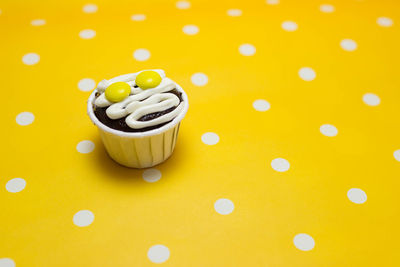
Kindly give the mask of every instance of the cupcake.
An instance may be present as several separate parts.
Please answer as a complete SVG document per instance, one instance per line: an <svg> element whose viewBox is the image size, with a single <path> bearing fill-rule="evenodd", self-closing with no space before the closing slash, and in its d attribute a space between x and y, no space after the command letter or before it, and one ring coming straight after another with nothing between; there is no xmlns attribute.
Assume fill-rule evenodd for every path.
<svg viewBox="0 0 400 267"><path fill-rule="evenodd" d="M120 164L128 167L139 168L147 168L161 163L170 157L175 147L181 121L184 117L188 109L188 99L186 94L180 86L166 76L163 70L145 70L140 72L118 76L108 80L102 80L90 96L87 107L89 117L97 127L104 145L110 157Z"/></svg>

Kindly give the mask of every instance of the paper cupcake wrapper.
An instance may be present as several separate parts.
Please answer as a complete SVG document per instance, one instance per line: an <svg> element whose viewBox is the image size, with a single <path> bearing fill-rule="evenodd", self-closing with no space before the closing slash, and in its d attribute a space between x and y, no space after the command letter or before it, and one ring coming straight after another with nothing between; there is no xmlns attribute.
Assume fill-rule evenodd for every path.
<svg viewBox="0 0 400 267"><path fill-rule="evenodd" d="M181 121L184 117L188 109L188 99L186 94L180 86L176 83L176 89L181 92L184 105L184 107L180 114L169 123L159 128L144 132L125 132L112 129L100 122L95 115L93 109L93 103L95 99L96 90L94 90L88 100L87 111L89 116L93 123L97 126L104 145L110 157L120 164L128 167L137 168L147 168L161 163L170 157L175 147Z"/></svg>
<svg viewBox="0 0 400 267"><path fill-rule="evenodd" d="M162 133L152 136L138 138L124 137L109 133L99 128L99 132L104 145L110 157L120 164L128 167L139 168L147 168L161 163L170 157L175 147L176 142L179 130L180 123L174 127L169 129Z"/></svg>

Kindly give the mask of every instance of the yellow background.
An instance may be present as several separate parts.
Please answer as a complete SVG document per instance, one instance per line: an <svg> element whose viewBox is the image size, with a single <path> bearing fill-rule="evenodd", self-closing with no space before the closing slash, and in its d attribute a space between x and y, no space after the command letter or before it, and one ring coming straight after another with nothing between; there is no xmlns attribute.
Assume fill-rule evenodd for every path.
<svg viewBox="0 0 400 267"><path fill-rule="evenodd" d="M376 0L282 1L277 5L267 5L264 0L239 1L231 0L209 1L192 0L190 9L180 10L170 0L122 1L93 0L99 11L90 15L81 11L86 1L7 1L0 3L1 126L0 257L12 258L18 266L154 266L147 256L148 249L155 244L167 245L171 254L163 266L399 266L400 164L392 155L400 146L400 49L400 5L398 1ZM182 124L175 152L169 160L156 168L163 174L157 183L147 183L142 178L142 171L121 167L107 157L96 130L86 114L86 101L90 93L79 90L77 84L82 78L102 79L147 68L161 68L187 91L190 102L189 111ZM92 210L96 218L90 226L80 228L72 223L73 214L84 209ZM315 239L315 248L310 251L301 251L294 246L293 239L297 233L307 233ZM214 209L214 202L220 198L229 198L236 206L230 215L220 215ZM369 198L365 203L357 205L346 198L349 188L362 188ZM11 194L4 188L8 180L20 176L27 181L26 189ZM16 124L15 117L22 111L32 112L36 117L32 125L22 126ZM271 168L271 161L279 156L290 161L290 170L280 173ZM96 145L92 154L77 153L76 146L81 140L92 140ZM316 79L308 82L299 78L298 69L311 66L316 72ZM201 137L206 131L219 134L220 142L212 147L201 142ZM139 62L131 56L137 48L147 48L151 53L150 60ZM377 106L367 106L361 97L368 92L377 94L382 102ZM334 124L338 130L338 136L326 137L318 129L323 124ZM266 99L271 105L270 110L261 113L251 106L255 99ZM208 75L208 84L200 87L191 82L191 75L198 72ZM31 51L40 55L40 62L30 66L23 64L22 57ZM255 56L242 56L237 48L246 42L256 47ZM346 38L353 39L359 46L354 52L344 51L339 42ZM183 33L182 26L194 23L201 31L191 37ZM299 28L293 32L284 31L280 24L287 19L296 22ZM393 27L380 27L376 21L381 15L392 18ZM79 31L92 28L97 33L93 39L80 39ZM318 8L323 3L333 4L335 13L323 13ZM242 16L232 17L225 12L232 8L242 9ZM34 27L29 23L34 19L46 19L46 25ZM131 21L132 14L146 14L146 21Z"/></svg>

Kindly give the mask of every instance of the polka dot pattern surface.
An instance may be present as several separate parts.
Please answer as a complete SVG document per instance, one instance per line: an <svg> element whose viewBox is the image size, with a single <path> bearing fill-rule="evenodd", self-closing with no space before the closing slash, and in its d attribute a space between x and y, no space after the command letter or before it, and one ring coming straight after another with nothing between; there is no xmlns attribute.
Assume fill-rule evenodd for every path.
<svg viewBox="0 0 400 267"><path fill-rule="evenodd" d="M256 52L256 47L255 49L254 45L250 44L243 44L239 46L239 50L240 54L242 54L244 56L253 56Z"/></svg>
<svg viewBox="0 0 400 267"><path fill-rule="evenodd" d="M340 46L341 46L343 50L348 51L352 51L356 50L358 46L356 42L354 40L350 39L344 39L340 42Z"/></svg>
<svg viewBox="0 0 400 267"><path fill-rule="evenodd" d="M320 132L324 135L329 137L333 137L337 135L338 134L338 130L337 129L334 125L328 124L324 124L320 126Z"/></svg>
<svg viewBox="0 0 400 267"><path fill-rule="evenodd" d="M31 23L32 26L41 26L46 24L46 21L43 19L34 19L36 20L32 20Z"/></svg>
<svg viewBox="0 0 400 267"><path fill-rule="evenodd" d="M236 17L241 16L242 14L242 10L238 9L229 9L228 11L227 9L227 13L229 16Z"/></svg>
<svg viewBox="0 0 400 267"><path fill-rule="evenodd" d="M185 25L183 28L183 32L188 35L195 35L199 32L199 28L195 25Z"/></svg>
<svg viewBox="0 0 400 267"><path fill-rule="evenodd" d="M270 109L270 103L267 101L262 99L258 99L253 102L253 106L255 110L260 111L266 111Z"/></svg>
<svg viewBox="0 0 400 267"><path fill-rule="evenodd" d="M361 189L357 188L351 188L347 193L347 195L350 201L356 204L362 204L367 201L367 196L365 192Z"/></svg>
<svg viewBox="0 0 400 267"><path fill-rule="evenodd" d="M78 83L78 88L82 91L91 91L96 88L96 84L94 80L89 78L82 78Z"/></svg>
<svg viewBox="0 0 400 267"><path fill-rule="evenodd" d="M85 154L89 153L93 151L95 147L95 145L92 141L88 140L84 140L84 141L79 142L76 147L77 151L80 153Z"/></svg>
<svg viewBox="0 0 400 267"><path fill-rule="evenodd" d="M2 205L0 225L0 267L23 266L347 266L400 266L399 245L400 127L400 66L400 5L399 1L369 0L255 0L243 1L221 0L162 0L65 1L62 5L45 1L9 1L0 4L2 89L0 199ZM150 168L132 169L116 164L106 151L100 135L86 113L87 99L100 81L123 74L154 68L161 69L184 89L189 99L189 109L179 128L175 149L168 161ZM153 143L142 143L154 149ZM133 153L125 157L138 157Z"/></svg>
<svg viewBox="0 0 400 267"><path fill-rule="evenodd" d="M208 76L206 74L202 73L196 73L191 76L191 83L192 81L193 85L200 86L205 86L208 82Z"/></svg>
<svg viewBox="0 0 400 267"><path fill-rule="evenodd" d="M79 32L79 34L80 38L85 39L91 39L95 37L96 36L96 32L94 30L90 29L85 29Z"/></svg>
<svg viewBox="0 0 400 267"><path fill-rule="evenodd" d="M293 240L295 246L300 250L305 251L309 251L313 249L315 245L315 241L314 240L310 235L303 233L296 235Z"/></svg>
<svg viewBox="0 0 400 267"><path fill-rule="evenodd" d="M282 26L282 27L285 31L292 32L297 30L298 26L296 22L290 21L284 21L281 26Z"/></svg>
<svg viewBox="0 0 400 267"><path fill-rule="evenodd" d="M135 50L133 54L134 59L138 61L145 61L149 59L151 54L150 54L149 50L142 48L138 48L140 49Z"/></svg>
<svg viewBox="0 0 400 267"><path fill-rule="evenodd" d="M159 263L157 264L163 263L168 260L170 256L170 252L168 248L164 245L155 245L151 247L150 247L147 254L149 260L154 263Z"/></svg>
<svg viewBox="0 0 400 267"><path fill-rule="evenodd" d="M277 159L273 159L271 163L271 166L275 171L280 172L284 172L288 171L290 167L290 163L285 159L281 158L275 158Z"/></svg>
<svg viewBox="0 0 400 267"><path fill-rule="evenodd" d="M8 192L15 193L22 191L25 187L26 186L26 182L24 179L20 178L14 178L10 180L9 180L6 185L6 188Z"/></svg>
<svg viewBox="0 0 400 267"><path fill-rule="evenodd" d="M16 265L14 261L12 259L8 258L0 258L0 267L15 267Z"/></svg>
<svg viewBox="0 0 400 267"><path fill-rule="evenodd" d="M83 227L89 226L94 220L94 215L91 211L87 210L79 210L73 217L73 222L76 226Z"/></svg>
<svg viewBox="0 0 400 267"><path fill-rule="evenodd" d="M29 53L25 54L22 58L23 63L27 65L34 65L38 63L40 59L40 56L36 53Z"/></svg>
<svg viewBox="0 0 400 267"><path fill-rule="evenodd" d="M206 132L208 133L204 133L201 138L202 142L207 145L214 145L218 143L220 139L218 135L218 134L211 132Z"/></svg>
<svg viewBox="0 0 400 267"><path fill-rule="evenodd" d="M220 214L223 215L227 215L233 212L234 208L234 204L231 200L223 198L222 199L218 199L214 204L215 211Z"/></svg>
<svg viewBox="0 0 400 267"><path fill-rule="evenodd" d="M335 11L335 9L333 5L327 4L323 4L321 5L320 6L320 11L326 13L331 13Z"/></svg>
<svg viewBox="0 0 400 267"><path fill-rule="evenodd" d="M370 106L376 106L380 104L380 100L379 96L375 95L377 94L370 93L366 93L365 95L364 93L362 100L363 98L364 103Z"/></svg>
<svg viewBox="0 0 400 267"><path fill-rule="evenodd" d="M16 120L17 124L22 125L20 126L25 126L33 123L33 122L35 118L34 114L30 112L21 112L16 116Z"/></svg>
<svg viewBox="0 0 400 267"><path fill-rule="evenodd" d="M158 169L152 168L151 169L147 169L143 172L142 176L145 181L151 183L157 182L157 181L161 179L162 174L161 173Z"/></svg>
<svg viewBox="0 0 400 267"><path fill-rule="evenodd" d="M299 70L298 74L301 79L305 81L311 81L315 79L316 77L316 73L312 68L308 67L304 67Z"/></svg>
<svg viewBox="0 0 400 267"><path fill-rule="evenodd" d="M180 1L176 2L176 8L181 9L189 9L191 5L191 3L187 1Z"/></svg>
<svg viewBox="0 0 400 267"><path fill-rule="evenodd" d="M133 21L144 21L146 18L147 17L143 14L134 14L136 15L132 15L131 18Z"/></svg>
<svg viewBox="0 0 400 267"><path fill-rule="evenodd" d="M393 24L393 22L391 18L385 17L380 17L377 19L377 23L379 26L386 27L391 27Z"/></svg>
<svg viewBox="0 0 400 267"><path fill-rule="evenodd" d="M88 13L96 13L98 9L98 6L95 4L87 4L83 6L83 12Z"/></svg>

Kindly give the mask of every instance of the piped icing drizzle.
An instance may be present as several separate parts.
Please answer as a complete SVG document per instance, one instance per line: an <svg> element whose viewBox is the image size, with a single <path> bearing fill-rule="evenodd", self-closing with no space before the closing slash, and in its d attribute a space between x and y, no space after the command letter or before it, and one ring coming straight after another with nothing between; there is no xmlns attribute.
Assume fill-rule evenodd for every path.
<svg viewBox="0 0 400 267"><path fill-rule="evenodd" d="M102 80L98 85L96 89L99 94L94 103L95 106L101 108L106 108L106 114L109 118L114 120L126 117L125 121L128 126L133 129L140 129L158 125L172 120L177 117L184 107L183 103L178 96L169 92L176 88L176 84L171 79L167 78L162 70L153 70L159 73L162 78L161 83L156 87L144 90L139 87L135 87L136 85L135 81L136 77L140 72L118 76L108 80ZM105 93L106 87L116 82L127 82L131 87L131 91L130 95L120 102L114 103L107 100ZM148 121L141 121L139 119L146 115L158 112L161 112L173 108L173 110L167 113Z"/></svg>

